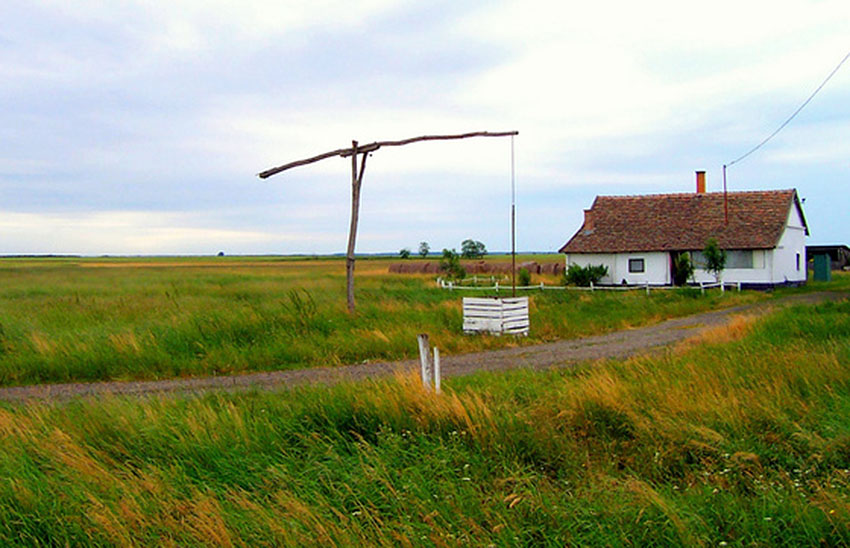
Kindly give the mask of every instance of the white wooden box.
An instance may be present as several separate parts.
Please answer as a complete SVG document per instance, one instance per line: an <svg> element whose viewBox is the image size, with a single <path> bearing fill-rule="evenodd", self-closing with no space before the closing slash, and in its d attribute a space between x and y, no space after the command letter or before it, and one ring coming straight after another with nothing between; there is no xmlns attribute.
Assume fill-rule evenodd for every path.
<svg viewBox="0 0 850 548"><path fill-rule="evenodd" d="M485 298L463 297L463 329L465 333L487 332L499 335L505 333L520 335L527 335L529 331L529 312L528 297L504 298Z"/></svg>

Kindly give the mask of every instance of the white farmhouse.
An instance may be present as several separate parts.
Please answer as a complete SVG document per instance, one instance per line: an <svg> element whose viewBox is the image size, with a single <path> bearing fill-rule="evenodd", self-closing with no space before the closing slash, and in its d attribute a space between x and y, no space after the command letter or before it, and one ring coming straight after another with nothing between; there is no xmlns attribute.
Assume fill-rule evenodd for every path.
<svg viewBox="0 0 850 548"><path fill-rule="evenodd" d="M724 282L741 282L744 287L766 287L803 284L806 280L805 238L810 233L796 190L705 193L703 172L697 172L697 193L668 194L637 196L598 196L585 214L583 226L560 250L566 257L566 265L606 265L608 274L600 284L669 285L673 283L672 262L678 254L689 253L696 267L693 282L714 282L714 276L705 270L701 252L709 238L714 238L727 253L726 267L720 276Z"/></svg>

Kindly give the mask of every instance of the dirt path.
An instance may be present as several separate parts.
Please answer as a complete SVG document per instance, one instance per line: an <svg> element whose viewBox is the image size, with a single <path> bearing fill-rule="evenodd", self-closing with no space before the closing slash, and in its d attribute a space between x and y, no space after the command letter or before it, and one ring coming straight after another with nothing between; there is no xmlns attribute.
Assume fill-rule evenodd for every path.
<svg viewBox="0 0 850 548"><path fill-rule="evenodd" d="M665 321L654 325L596 336L529 346L442 357L441 366L444 377L465 375L480 371L498 371L521 368L545 369L605 358L626 358L696 336L701 330L725 324L731 316L742 314L761 314L779 305L798 304L811 304L823 301L847 298L847 293L811 293L788 297L764 303L734 307ZM221 377L205 377L156 381L120 381L110 382L54 384L0 388L0 401L23 402L30 400L64 400L80 397L104 395L138 395L174 392L202 392L212 390L240 390L291 387L310 383L331 384L343 381L373 379L388 376L399 370L418 370L418 359L405 361L373 363L327 368L316 368L255 373Z"/></svg>

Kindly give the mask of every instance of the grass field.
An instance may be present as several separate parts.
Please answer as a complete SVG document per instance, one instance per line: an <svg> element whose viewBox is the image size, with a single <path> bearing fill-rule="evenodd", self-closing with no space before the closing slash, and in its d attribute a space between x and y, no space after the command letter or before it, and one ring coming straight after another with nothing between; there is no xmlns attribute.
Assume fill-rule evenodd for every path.
<svg viewBox="0 0 850 548"><path fill-rule="evenodd" d="M850 301L814 306L786 308L764 318L740 317L660 356L597 364L548 373L517 372L448 379L444 396L424 392L414 378L285 392L129 399L0 407L0 545L206 545L227 546L326 545L441 546L686 545L835 546L850 542ZM209 291L195 296L177 281L177 303L207 302ZM152 301L159 302L173 277L171 273L149 288ZM247 291L263 274L254 273L221 291ZM152 280L134 272L130 287L137 293ZM96 295L81 294L80 299L120 299L104 295L100 280ZM212 271L210 284L220 284L224 273Z"/></svg>
<svg viewBox="0 0 850 548"><path fill-rule="evenodd" d="M343 259L258 257L254 258L163 258L75 259L0 259L0 385L123 379L155 379L344 364L415 357L417 333L427 332L443 352L454 353L588 335L647 324L714 308L772 298L765 293L711 293L704 298L687 291L655 291L648 297L641 291L626 293L531 292L531 337L524 339L462 336L461 294L438 289L430 276L388 275L388 258L357 261L357 316L351 317L345 311ZM561 255L524 257L519 260L561 261Z"/></svg>

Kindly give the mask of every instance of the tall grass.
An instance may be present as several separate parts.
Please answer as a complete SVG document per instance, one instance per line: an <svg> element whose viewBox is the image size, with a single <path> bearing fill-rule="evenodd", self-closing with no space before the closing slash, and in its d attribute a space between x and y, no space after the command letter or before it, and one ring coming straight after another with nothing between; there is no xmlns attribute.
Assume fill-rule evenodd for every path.
<svg viewBox="0 0 850 548"><path fill-rule="evenodd" d="M386 260L361 261L357 271L357 315L351 318L345 310L344 261L334 260L265 260L224 258L228 260L171 259L0 260L0 385L120 379L150 379L343 364L414 357L417 351L416 334L427 331L444 352L463 352L593 334L660 321L670 317L767 298L766 294L711 294L703 299L677 291L631 294L552 292L531 294L531 336L527 339L462 336L461 294L438 289L427 276L388 275Z"/></svg>
<svg viewBox="0 0 850 548"><path fill-rule="evenodd" d="M742 317L657 356L593 364L565 371L483 374L450 380L442 397L423 391L415 376L402 373L392 381L299 389L291 392L78 401L67 404L0 407L0 542L7 545L384 545L388 546L481 545L839 545L850 542L850 422L850 301L783 310L767 318Z"/></svg>

